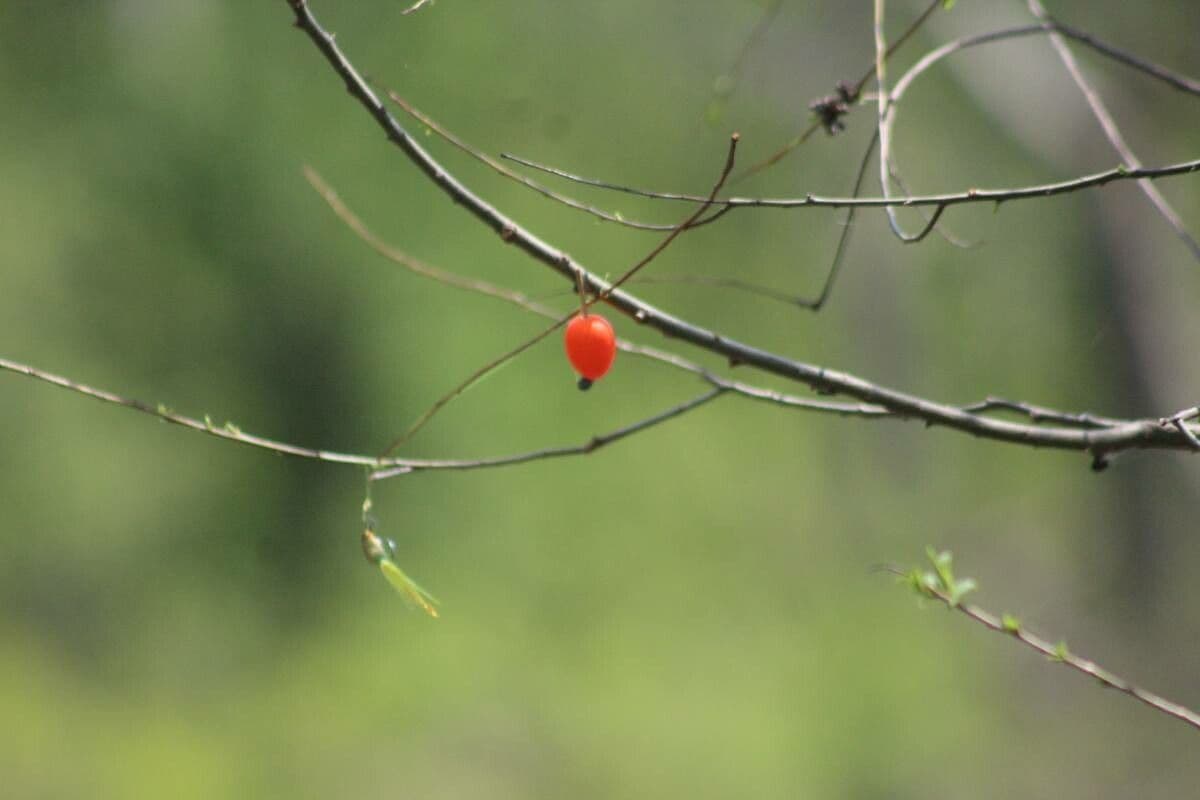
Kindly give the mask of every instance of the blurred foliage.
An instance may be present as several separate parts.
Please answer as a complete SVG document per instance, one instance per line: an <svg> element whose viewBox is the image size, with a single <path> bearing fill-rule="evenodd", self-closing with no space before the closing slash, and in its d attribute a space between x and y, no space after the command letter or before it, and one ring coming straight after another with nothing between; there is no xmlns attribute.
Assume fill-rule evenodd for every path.
<svg viewBox="0 0 1200 800"><path fill-rule="evenodd" d="M1137 682L1185 704L1200 705L1200 543L1194 533L1200 464L1182 454L1127 454L1098 476L1083 457L987 443L914 424L823 418L727 399L591 456L493 471L412 475L377 486L374 508L404 567L444 601L438 622L407 611L360 553L362 473L236 447L7 374L0 375L0 768L7 797L923 797L936 790L974 797L1180 797L1200 783L1195 733L903 598L870 564L913 561L929 541L969 559L987 605L1012 608ZM538 294L567 287L472 222L390 148L277 2L110 3L0 3L0 354L95 385L299 444L374 452L459 379L543 325L509 307L404 275L353 239L302 180L301 164L313 164L382 235L426 261ZM946 401L971 402L989 393L1110 414L1162 415L1197 402L1200 271L1131 184L1049 201L950 210L945 224L979 247L899 246L877 214L864 214L831 306L818 316L703 286L645 285L649 300L766 347ZM363 71L478 145L640 185L702 192L717 171L729 127L742 132L744 164L768 154L806 122L806 104L871 61L869 3L787 2L747 58L714 126L706 117L714 90L766 5L750 2L491 3L443 0L402 18L403 2L313 3ZM1046 42L1032 39L957 57L912 91L897 130L896 154L916 191L1060 179L1117 163ZM558 347L548 341L453 405L408 448L411 455L485 455L585 439L683 400L695 382L626 357L592 392L578 393ZM806 292L818 288L839 228L834 213L743 212L682 238L651 271L736 276ZM618 272L652 245L652 236L603 224L519 190L430 139L430 146L492 201L600 271ZM1062 1L1049 8L1065 20L1192 75L1200 74L1198 4ZM1146 164L1196 157L1197 103L1081 53ZM860 113L739 191L844 193L870 132L870 114ZM951 36L1026 20L1022 4L962 3L931 21L894 67ZM629 216L674 220L681 209L600 193L588 198ZM1200 225L1195 177L1161 183L1195 233ZM891 4L895 31L925 4Z"/></svg>

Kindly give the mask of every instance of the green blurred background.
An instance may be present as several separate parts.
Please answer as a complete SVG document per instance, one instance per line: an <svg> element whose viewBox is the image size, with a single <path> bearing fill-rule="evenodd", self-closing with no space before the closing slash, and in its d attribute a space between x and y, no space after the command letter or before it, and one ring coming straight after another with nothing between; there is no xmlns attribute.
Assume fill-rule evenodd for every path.
<svg viewBox="0 0 1200 800"><path fill-rule="evenodd" d="M375 509L408 570L444 600L440 622L407 612L359 552L362 473L224 443L10 374L0 374L0 767L7 797L736 797L1182 797L1200 782L1197 733L914 598L870 566L917 563L926 544L953 549L985 607L1018 613L1027 624L1176 701L1200 706L1200 549L1196 521L1200 461L1180 454L1130 453L1095 475L1084 457L989 443L912 423L830 419L729 398L589 457L491 471L419 474L378 485ZM508 306L417 279L374 255L345 229L302 179L310 163L385 237L423 260L537 294L560 292L562 280L501 244L418 174L357 106L279 1L172 2L0 2L0 355L147 401L299 444L374 453L457 380L544 325ZM947 402L972 402L990 393L1103 414L1162 415L1197 402L1200 268L1130 183L1053 200L951 210L945 224L978 247L900 246L877 213L864 214L831 306L818 315L709 287L646 285L648 301L768 348ZM806 103L871 63L870 3L786 2L719 108L712 94L763 11L755 2L439 2L405 18L399 0L316 1L315 10L362 70L489 152L511 151L612 180L697 192L709 187L730 129L743 133L743 164L768 154L806 122ZM897 123L896 156L915 191L1052 181L1117 164L1045 39L1028 39L961 56L913 89ZM627 357L589 394L578 393L556 342L548 341L452 405L405 450L411 456L479 456L584 440L696 394L697 380ZM650 273L735 276L815 292L839 231L832 212L743 212L679 240ZM430 138L429 146L484 196L599 271L617 274L656 239L583 216L508 184ZM1198 4L1063 1L1049 9L1102 37L1193 75L1200 74ZM1080 54L1148 165L1197 157L1200 103ZM854 114L843 137L820 137L742 192L844 194L871 129L871 111ZM933 19L891 68L958 34L1027 21L1023 3L963 2ZM682 210L606 193L586 198L621 213L672 222ZM1200 231L1196 177L1160 183L1195 233ZM891 3L893 36L924 3ZM620 332L657 345L657 338L619 319Z"/></svg>

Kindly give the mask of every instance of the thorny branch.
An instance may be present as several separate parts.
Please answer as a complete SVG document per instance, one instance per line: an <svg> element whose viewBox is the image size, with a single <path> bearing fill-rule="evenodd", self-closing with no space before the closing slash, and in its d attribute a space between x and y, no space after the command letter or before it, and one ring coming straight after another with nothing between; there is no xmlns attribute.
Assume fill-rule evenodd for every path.
<svg viewBox="0 0 1200 800"><path fill-rule="evenodd" d="M821 393L848 395L864 403L880 406L893 415L922 419L927 425L939 425L984 438L1034 446L1090 452L1096 466L1103 466L1107 455L1130 448L1191 449L1189 439L1173 425L1162 425L1158 419L1133 420L1098 430L1040 426L1003 421L878 385L849 374L798 361L748 345L672 316L607 283L571 257L531 233L469 190L428 154L390 114L331 37L316 21L306 0L287 0L297 26L306 34L345 83L348 91L367 111L388 136L439 188L502 238L572 282L581 275L588 290L643 325L727 358L731 364L744 364L804 384ZM973 191L957 195L891 200L881 198L857 200L858 205L931 205L1012 199L1022 196L1042 196L1127 178L1200 171L1200 160L1157 170L1133 171L1121 168L1070 182L992 193ZM817 198L805 198L791 203L817 205Z"/></svg>

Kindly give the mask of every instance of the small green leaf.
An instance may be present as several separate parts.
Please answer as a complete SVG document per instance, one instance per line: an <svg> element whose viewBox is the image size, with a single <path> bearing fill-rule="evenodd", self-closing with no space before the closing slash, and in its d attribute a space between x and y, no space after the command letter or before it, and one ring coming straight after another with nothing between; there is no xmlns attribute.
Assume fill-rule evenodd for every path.
<svg viewBox="0 0 1200 800"><path fill-rule="evenodd" d="M1005 612L1002 616L1002 624L1005 631L1014 635L1020 632L1021 628L1020 620L1016 617Z"/></svg>
<svg viewBox="0 0 1200 800"><path fill-rule="evenodd" d="M952 594L955 584L952 566L953 562L952 552L947 551L937 551L931 546L927 546L926 551L927 557L934 568L939 589L948 594Z"/></svg>
<svg viewBox="0 0 1200 800"><path fill-rule="evenodd" d="M1065 641L1060 640L1055 646L1054 652L1050 659L1059 663L1067 661L1070 655L1067 645Z"/></svg>
<svg viewBox="0 0 1200 800"><path fill-rule="evenodd" d="M943 9L949 11L955 6L956 0L943 0L942 5Z"/></svg>
<svg viewBox="0 0 1200 800"><path fill-rule="evenodd" d="M976 582L970 578L966 578L958 581L954 584L953 589L950 593L949 598L951 606L957 607L964 596L977 588Z"/></svg>
<svg viewBox="0 0 1200 800"><path fill-rule="evenodd" d="M379 568L386 579L410 605L419 608L433 618L438 618L439 615L435 607L438 601L405 573L390 559L384 558L378 562Z"/></svg>

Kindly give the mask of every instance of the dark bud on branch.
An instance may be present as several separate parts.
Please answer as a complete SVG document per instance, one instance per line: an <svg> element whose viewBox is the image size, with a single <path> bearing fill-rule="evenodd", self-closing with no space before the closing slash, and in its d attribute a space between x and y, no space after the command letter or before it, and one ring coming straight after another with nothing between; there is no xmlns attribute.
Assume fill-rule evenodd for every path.
<svg viewBox="0 0 1200 800"><path fill-rule="evenodd" d="M828 134L834 135L846 129L842 117L848 113L851 105L858 101L858 90L843 81L837 84L835 93L811 102L809 107Z"/></svg>

